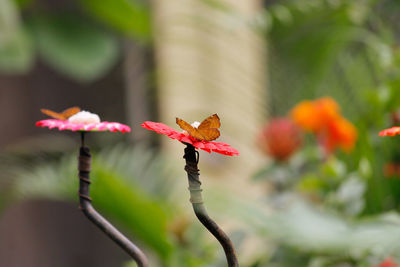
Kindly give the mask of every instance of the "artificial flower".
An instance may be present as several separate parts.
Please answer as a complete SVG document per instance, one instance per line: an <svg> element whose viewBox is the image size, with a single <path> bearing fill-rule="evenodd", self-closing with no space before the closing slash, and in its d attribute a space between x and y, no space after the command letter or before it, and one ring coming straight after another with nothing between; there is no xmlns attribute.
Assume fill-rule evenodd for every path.
<svg viewBox="0 0 400 267"><path fill-rule="evenodd" d="M381 136L393 136L399 134L400 134L400 127L394 127L387 129L383 130L378 134Z"/></svg>
<svg viewBox="0 0 400 267"><path fill-rule="evenodd" d="M51 129L57 128L59 130L84 131L98 131L125 132L130 132L130 127L126 125L116 122L109 122L105 121L101 122L99 116L95 114L85 111L80 111L66 120L54 119L49 119L38 121L35 126L42 127L47 127Z"/></svg>
<svg viewBox="0 0 400 267"><path fill-rule="evenodd" d="M179 132L165 124L155 122L147 121L143 123L142 122L141 126L146 129L151 130L156 132L167 136L173 139L180 141L180 142L193 145L196 149L201 149L210 153L215 152L222 154L231 156L235 155L239 155L238 151L225 143L210 141L202 141L195 138L191 136L184 132Z"/></svg>

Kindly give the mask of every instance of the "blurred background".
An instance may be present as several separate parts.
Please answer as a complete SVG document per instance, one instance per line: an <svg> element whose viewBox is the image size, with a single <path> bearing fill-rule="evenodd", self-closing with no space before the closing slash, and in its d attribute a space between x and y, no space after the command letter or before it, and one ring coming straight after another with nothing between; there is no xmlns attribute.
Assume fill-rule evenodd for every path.
<svg viewBox="0 0 400 267"><path fill-rule="evenodd" d="M241 266L262 267L334 266L343 267L397 266L400 261L400 142L397 137L378 137L381 130L400 124L400 2L395 0L278 0L272 1L194 0L145 1L141 0L0 0L0 207L0 267L118 266L133 267L135 263L82 215L78 208L76 160L80 136L76 133L35 127L35 122L46 118L39 110L44 107L58 112L75 105L100 115L101 120L122 122L132 127L131 134L109 133L89 133L86 140L93 152L92 195L94 206L149 254L151 266L227 266L222 248L195 218L190 203L183 157L184 146L178 142L141 128L140 123L148 120L163 122L176 129L175 116L190 122L199 121L217 112L222 121L220 142L227 143L240 151L240 156L224 156L214 153L200 152L200 167L205 201L209 213L229 235L235 244Z"/></svg>

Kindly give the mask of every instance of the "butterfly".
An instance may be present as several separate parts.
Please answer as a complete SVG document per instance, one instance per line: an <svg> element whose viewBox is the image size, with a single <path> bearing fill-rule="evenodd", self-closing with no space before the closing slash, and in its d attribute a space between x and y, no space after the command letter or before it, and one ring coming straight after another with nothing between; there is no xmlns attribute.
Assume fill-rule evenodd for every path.
<svg viewBox="0 0 400 267"><path fill-rule="evenodd" d="M41 112L44 114L56 119L63 120L67 120L68 118L81 111L82 110L78 107L72 107L65 110L60 113L55 112L47 109L41 109Z"/></svg>
<svg viewBox="0 0 400 267"><path fill-rule="evenodd" d="M220 136L220 132L218 129L221 125L220 120L217 114L213 114L202 121L198 127L194 127L185 121L179 118L176 118L176 122L180 127L182 129L188 132L190 136L191 136L197 139L207 141L211 141L216 139Z"/></svg>

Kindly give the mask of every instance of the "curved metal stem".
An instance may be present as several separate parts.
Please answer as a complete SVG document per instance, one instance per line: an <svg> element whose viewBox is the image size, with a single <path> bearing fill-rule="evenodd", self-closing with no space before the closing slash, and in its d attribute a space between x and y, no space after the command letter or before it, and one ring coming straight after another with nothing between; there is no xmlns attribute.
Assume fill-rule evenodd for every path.
<svg viewBox="0 0 400 267"><path fill-rule="evenodd" d="M91 199L89 195L90 175L91 161L91 157L89 148L84 146L84 134L82 131L82 145L80 149L79 158L78 171L79 169L79 191L78 191L80 202L80 208L89 220L91 221L124 250L134 259L139 267L149 267L148 260L144 253L126 237L120 232L94 209L91 203Z"/></svg>
<svg viewBox="0 0 400 267"><path fill-rule="evenodd" d="M201 193L202 191L201 187L201 183L199 179L199 171L197 167L198 161L198 157L196 157L196 153L199 154L192 145L188 144L184 151L185 152L184 157L186 161L185 171L187 172L188 176L190 196L191 196L190 201L192 204L195 213L200 222L209 230L219 242L222 246L224 250L229 267L237 267L239 266L235 250L233 245L231 241L227 235L223 231L208 215L203 202Z"/></svg>

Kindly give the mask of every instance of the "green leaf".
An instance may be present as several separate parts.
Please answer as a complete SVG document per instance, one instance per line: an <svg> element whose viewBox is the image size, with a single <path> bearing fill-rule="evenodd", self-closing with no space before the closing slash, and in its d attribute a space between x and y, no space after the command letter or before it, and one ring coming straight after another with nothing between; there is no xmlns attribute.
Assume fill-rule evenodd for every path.
<svg viewBox="0 0 400 267"><path fill-rule="evenodd" d="M156 250L162 257L166 258L170 252L171 246L167 239L167 228L166 230L167 220L166 215L157 203L153 201L136 187L129 185L120 178L117 174L105 169L101 164L96 164L93 168L93 183L91 187L93 200L96 206L110 216L136 236Z"/></svg>
<svg viewBox="0 0 400 267"><path fill-rule="evenodd" d="M36 36L37 43L40 54L45 61L61 73L73 79L83 82L89 82L100 78L107 73L116 62L118 55L118 48L116 40L109 34L97 27L78 17L72 16L47 16L35 17L32 21L33 30Z"/></svg>
<svg viewBox="0 0 400 267"><path fill-rule="evenodd" d="M167 261L172 251L172 245L168 239L167 226L168 215L165 207L168 203L163 199L158 198L159 190L152 186L145 189L143 184L139 184L139 180L149 181L151 177L145 174L147 167L151 167L150 175L155 175L165 169L159 160L159 156L154 154L144 166L134 164L145 154L142 148L133 148L117 146L116 148L106 150L98 155L93 155L91 178L92 184L90 188L94 207L119 228L124 234L129 233L158 254L163 261ZM42 164L35 164L36 166L19 165L9 176L16 177L13 193L16 199L23 197L43 197L53 199L72 201L76 202L78 185L76 165L76 155L70 155L57 162L42 161ZM135 166L133 169L124 168L129 162ZM157 179L168 178L168 174L164 173L163 177L158 177ZM170 183L169 191L174 188Z"/></svg>
<svg viewBox="0 0 400 267"><path fill-rule="evenodd" d="M1 45L9 39L11 35L13 35L18 29L20 25L19 20L19 15L18 10L14 2L9 0L4 0L0 1L0 45Z"/></svg>
<svg viewBox="0 0 400 267"><path fill-rule="evenodd" d="M6 42L0 45L0 71L6 73L10 73L16 74L25 73L31 69L33 63L34 57L34 47L31 39L27 32L21 29L20 29Z"/></svg>
<svg viewBox="0 0 400 267"><path fill-rule="evenodd" d="M20 8L24 9L29 7L36 1L34 0L14 0L14 1Z"/></svg>
<svg viewBox="0 0 400 267"><path fill-rule="evenodd" d="M10 0L2 0L0 3L0 71L7 73L23 73L29 70L33 61L33 49L31 40L21 25L19 17L19 12L14 2Z"/></svg>
<svg viewBox="0 0 400 267"><path fill-rule="evenodd" d="M98 19L110 26L128 36L136 38L139 40L148 40L151 34L151 22L149 6L145 5L142 1L136 0L81 0L80 2L89 13Z"/></svg>

